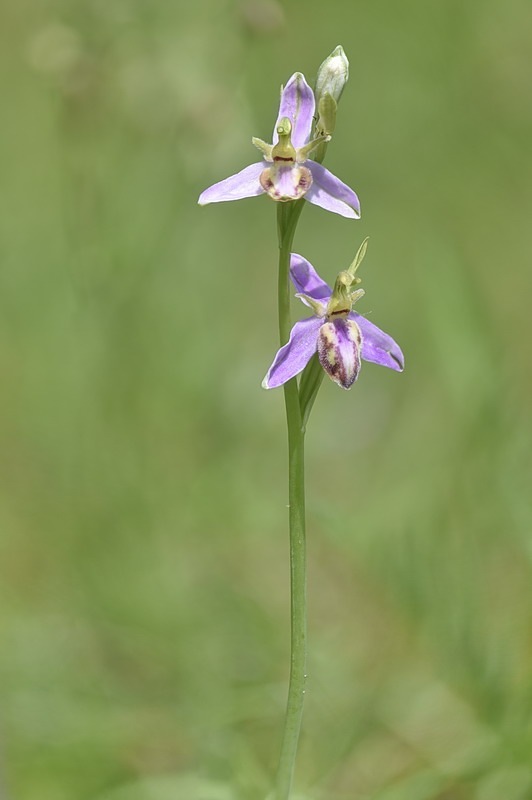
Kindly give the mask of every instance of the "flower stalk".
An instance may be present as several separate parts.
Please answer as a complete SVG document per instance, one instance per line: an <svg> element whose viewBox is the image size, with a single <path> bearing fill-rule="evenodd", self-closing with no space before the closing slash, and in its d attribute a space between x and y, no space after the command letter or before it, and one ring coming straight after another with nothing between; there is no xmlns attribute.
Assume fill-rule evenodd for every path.
<svg viewBox="0 0 532 800"><path fill-rule="evenodd" d="M289 530L290 546L291 645L290 675L285 723L277 774L275 800L288 800L292 781L302 719L306 679L307 635L306 579L305 485L304 480L304 430L297 381L295 377L284 383L284 392L288 437ZM305 201L277 205L277 223L279 246L279 268L278 301L280 346L288 341L291 329L290 306L290 262L291 248L297 223Z"/></svg>

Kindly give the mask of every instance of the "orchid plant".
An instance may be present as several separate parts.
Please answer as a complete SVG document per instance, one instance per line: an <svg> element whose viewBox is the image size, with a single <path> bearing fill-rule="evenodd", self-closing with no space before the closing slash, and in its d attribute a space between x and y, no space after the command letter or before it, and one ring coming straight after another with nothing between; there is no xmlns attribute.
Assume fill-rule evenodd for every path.
<svg viewBox="0 0 532 800"><path fill-rule="evenodd" d="M362 359L401 372L404 367L404 356L394 339L352 308L364 294L357 272L366 253L367 239L361 245L351 265L338 273L332 289L318 274L310 262L291 250L297 223L306 201L347 218L360 218L360 205L356 192L321 165L336 125L337 105L348 78L348 59L339 45L319 68L314 92L301 73L295 73L281 91L280 105L270 145L256 137L251 140L262 154L262 159L206 189L198 198L201 205L234 200L265 194L277 203L277 224L279 251L278 303L280 347L261 385L267 389L284 386L288 439L288 475L291 591L291 662L286 715L275 788L275 800L289 800L302 716L306 677L306 577L304 444L307 422L324 375L328 375L341 388L350 389L359 377ZM313 314L292 325L290 311L290 280L296 289L296 296Z"/></svg>

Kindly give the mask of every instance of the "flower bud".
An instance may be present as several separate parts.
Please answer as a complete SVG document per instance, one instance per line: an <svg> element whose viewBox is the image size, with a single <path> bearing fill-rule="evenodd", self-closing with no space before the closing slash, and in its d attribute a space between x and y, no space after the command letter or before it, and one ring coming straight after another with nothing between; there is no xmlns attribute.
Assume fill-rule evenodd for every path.
<svg viewBox="0 0 532 800"><path fill-rule="evenodd" d="M338 103L349 76L349 63L341 44L335 48L335 49L321 65L318 71L315 89L316 103L319 108L320 99L326 94L329 95Z"/></svg>
<svg viewBox="0 0 532 800"><path fill-rule="evenodd" d="M332 137L335 129L336 123L337 104L333 97L330 94L326 93L320 98L317 108L316 134L319 135Z"/></svg>

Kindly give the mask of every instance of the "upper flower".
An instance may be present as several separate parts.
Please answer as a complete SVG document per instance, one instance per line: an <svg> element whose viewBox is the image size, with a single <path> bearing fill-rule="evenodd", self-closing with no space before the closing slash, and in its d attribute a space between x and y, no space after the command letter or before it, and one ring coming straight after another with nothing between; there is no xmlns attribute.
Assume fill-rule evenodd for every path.
<svg viewBox="0 0 532 800"><path fill-rule="evenodd" d="M332 380L345 389L349 389L358 377L362 359L399 371L404 369L404 358L401 349L391 337L364 317L352 310L352 305L365 293L360 289L351 292L352 286L358 283L355 273L364 253L363 245L349 270L339 273L333 290L323 281L309 262L298 254L292 254L290 272L292 281L299 293L295 295L314 311L314 316L296 322L292 329L289 340L277 353L262 385L268 389L280 386L301 372L316 352L322 367Z"/></svg>
<svg viewBox="0 0 532 800"><path fill-rule="evenodd" d="M322 143L330 139L330 135L322 134L310 141L315 107L314 94L301 73L295 73L282 91L279 111L273 134L273 144L268 144L259 139L253 138L253 143L263 154L263 160L250 165L234 175L211 186L201 194L198 201L200 205L216 202L230 201L266 193L274 200L282 202L296 200L302 197L314 204L345 217L360 218L360 204L355 192L321 165L310 159L311 153Z"/></svg>

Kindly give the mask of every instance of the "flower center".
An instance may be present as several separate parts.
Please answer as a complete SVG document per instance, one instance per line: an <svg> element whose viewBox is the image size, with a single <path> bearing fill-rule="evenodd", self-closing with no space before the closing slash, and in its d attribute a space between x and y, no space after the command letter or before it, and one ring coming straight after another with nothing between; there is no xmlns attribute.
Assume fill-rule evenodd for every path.
<svg viewBox="0 0 532 800"><path fill-rule="evenodd" d="M346 318L351 313L353 305L358 299L364 295L364 289L350 290L355 285L360 283L360 279L356 278L349 270L340 272L336 279L334 289L327 306L325 314L328 321L340 318Z"/></svg>
<svg viewBox="0 0 532 800"><path fill-rule="evenodd" d="M341 271L336 278L334 289L327 306L326 313L327 318L331 319L347 317L352 310L353 298L350 289L353 282L353 276L346 271Z"/></svg>
<svg viewBox="0 0 532 800"><path fill-rule="evenodd" d="M282 117L276 128L279 139L277 144L273 146L271 154L274 163L290 165L296 163L296 151L291 142L292 125L290 121L287 117Z"/></svg>

